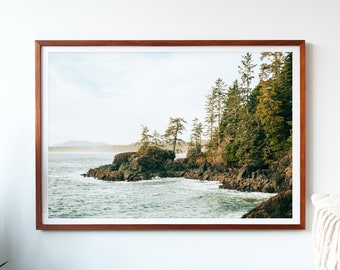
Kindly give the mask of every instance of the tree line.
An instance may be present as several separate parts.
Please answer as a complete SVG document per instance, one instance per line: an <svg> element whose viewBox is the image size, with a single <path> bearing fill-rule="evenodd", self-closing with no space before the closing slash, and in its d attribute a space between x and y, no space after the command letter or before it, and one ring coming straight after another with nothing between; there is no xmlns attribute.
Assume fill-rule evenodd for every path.
<svg viewBox="0 0 340 270"><path fill-rule="evenodd" d="M274 52L262 52L260 58L260 63L255 64L251 52L242 56L238 71L240 77L236 79L228 85L222 78L217 78L206 97L205 108L205 117L202 122L198 118L192 119L187 157L192 158L204 157L211 162L224 162L234 165L252 164L258 166L267 165L283 156L292 146L292 53ZM171 118L167 129L163 135L155 131L151 135L148 127L142 126L141 138L139 144L142 149L152 145L162 147L170 146L172 151L176 152L177 146L184 142L181 138L187 123L184 118ZM255 75L255 68L259 64L259 73ZM252 87L256 75L258 83Z"/></svg>
<svg viewBox="0 0 340 270"><path fill-rule="evenodd" d="M177 147L179 144L186 143L180 137L185 130L185 125L187 122L182 118L174 118L170 117L169 124L163 135L161 135L156 129L151 135L148 126L142 126L141 139L136 143L141 147L138 149L142 150L146 149L151 146L155 146L164 148L170 146L172 151L176 154Z"/></svg>

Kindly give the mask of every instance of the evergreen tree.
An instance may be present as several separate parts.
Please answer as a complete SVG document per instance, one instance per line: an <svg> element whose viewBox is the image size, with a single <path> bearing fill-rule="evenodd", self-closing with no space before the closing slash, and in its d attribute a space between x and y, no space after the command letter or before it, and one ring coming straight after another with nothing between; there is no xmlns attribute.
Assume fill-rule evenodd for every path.
<svg viewBox="0 0 340 270"><path fill-rule="evenodd" d="M161 134L155 130L151 136L151 143L153 146L157 146L160 147L164 146L163 139Z"/></svg>
<svg viewBox="0 0 340 270"><path fill-rule="evenodd" d="M262 125L265 132L265 138L264 159L265 163L269 163L279 157L279 153L281 149L281 143L284 138L282 137L281 128L284 121L283 117L280 114L280 107L282 103L281 101L276 99L276 90L275 85L267 83L269 82L262 81L260 84L260 94L258 97L259 104L258 104L256 112L260 120Z"/></svg>
<svg viewBox="0 0 340 270"><path fill-rule="evenodd" d="M196 157L201 153L202 149L202 142L203 126L201 122L199 122L198 118L196 118L193 120L191 133L190 138L189 147L187 157Z"/></svg>
<svg viewBox="0 0 340 270"><path fill-rule="evenodd" d="M222 79L218 78L215 82L215 85L211 89L210 93L208 94L205 108L206 110L206 116L205 121L208 128L208 132L207 132L209 139L208 147L211 149L215 147L215 146L219 147L221 143L221 131L220 126L222 119L223 112L226 95L226 85Z"/></svg>
<svg viewBox="0 0 340 270"><path fill-rule="evenodd" d="M280 52L267 52L261 54L261 59L266 61L261 66L261 71L259 75L261 80L259 86L258 104L256 109L256 113L259 118L265 133L264 146L264 162L268 164L277 159L291 147L290 137L291 135L291 123L292 111L291 113L292 89L291 79L292 73L292 68L291 55Z"/></svg>
<svg viewBox="0 0 340 270"><path fill-rule="evenodd" d="M242 93L237 80L235 80L232 86L228 90L225 103L222 121L221 122L221 127L223 139L223 145L222 156L225 161L234 163L238 161L237 154L238 147L237 142L237 136L239 136L239 124L243 101L242 97Z"/></svg>
<svg viewBox="0 0 340 270"><path fill-rule="evenodd" d="M215 108L215 100L214 102L215 94L215 89L216 88L212 87L210 92L206 97L206 101L205 108L206 114L205 121L207 128L207 133L206 133L209 139L209 141L208 146L211 147L212 145L216 119Z"/></svg>
<svg viewBox="0 0 340 270"><path fill-rule="evenodd" d="M145 149L150 145L151 141L151 135L149 133L149 128L147 126L143 126L142 124L141 128L142 126L141 138L139 142L137 143L140 145L140 149Z"/></svg>
<svg viewBox="0 0 340 270"><path fill-rule="evenodd" d="M239 165L250 164L260 166L263 164L263 160L262 156L263 150L264 134L262 126L258 118L253 114L248 113L244 113L242 117L244 119L240 122L242 123L239 127L239 133L235 140L235 144L237 145L236 154L237 159Z"/></svg>
<svg viewBox="0 0 340 270"><path fill-rule="evenodd" d="M241 75L238 96L238 119L237 119L234 139L231 145L227 146L226 149L231 148L232 157L229 153L229 159L231 156L233 161L237 161L239 165L248 164L260 164L261 162L260 148L261 142L261 129L258 120L254 114L254 102L253 91L251 84L254 78L254 69L256 66L252 58L252 54L246 53L242 58L240 67L238 65L239 74Z"/></svg>
<svg viewBox="0 0 340 270"><path fill-rule="evenodd" d="M271 80L275 81L276 83L280 83L280 80L281 70L284 60L284 54L281 52L264 52L260 54L262 55L260 59L264 62L261 64L261 70L259 75L260 79L264 81Z"/></svg>
<svg viewBox="0 0 340 270"><path fill-rule="evenodd" d="M167 142L172 145L172 149L175 154L176 152L176 148L177 144L183 142L183 140L179 138L179 135L182 135L184 130L185 130L185 126L183 125L187 122L183 119L185 118L173 118L171 117L169 121L169 125L165 132L164 137Z"/></svg>
<svg viewBox="0 0 340 270"><path fill-rule="evenodd" d="M216 133L217 143L218 148L221 144L221 123L224 106L226 97L226 92L225 94L226 89L226 85L225 84L221 78L218 78L216 82L215 83L215 96L216 116L217 124L216 122L217 130L216 128L217 134Z"/></svg>
<svg viewBox="0 0 340 270"><path fill-rule="evenodd" d="M292 53L290 52L285 56L283 60L284 62L282 67L281 76L280 75L281 82L278 94L278 99L282 101L281 110L281 115L284 120L284 135L287 139L290 144L292 140L291 135L292 137L292 91L293 93L292 84L293 75L292 72Z"/></svg>
<svg viewBox="0 0 340 270"><path fill-rule="evenodd" d="M254 78L254 69L256 66L256 64L253 64L252 53L251 55L249 52L242 56L241 64L243 65L239 66L238 65L239 73L241 76L241 84L242 92L246 108L247 114L249 113L249 104L252 90L251 85L251 83Z"/></svg>

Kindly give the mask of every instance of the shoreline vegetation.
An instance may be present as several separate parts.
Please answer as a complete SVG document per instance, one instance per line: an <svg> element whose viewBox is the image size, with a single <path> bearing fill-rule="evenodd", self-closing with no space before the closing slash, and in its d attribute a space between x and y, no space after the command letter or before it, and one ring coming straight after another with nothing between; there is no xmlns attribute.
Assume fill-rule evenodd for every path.
<svg viewBox="0 0 340 270"><path fill-rule="evenodd" d="M281 218L292 217L292 52L262 52L259 63L254 63L251 53L246 53L242 58L238 70L240 77L227 85L222 78L218 78L208 92L204 106L205 118L201 120L197 118L192 119L189 143L182 139L187 123L183 117L170 117L168 127L162 134L157 131L150 132L149 128L143 124L137 151L126 151L115 156L112 164L104 165L90 170L82 175L108 181L135 181L160 177L181 177L202 180L219 180L221 188L260 192L279 193L244 217L259 217ZM186 158L175 159L175 155L183 145L187 145ZM253 87L254 69L258 64L260 73L256 74L258 83Z"/></svg>

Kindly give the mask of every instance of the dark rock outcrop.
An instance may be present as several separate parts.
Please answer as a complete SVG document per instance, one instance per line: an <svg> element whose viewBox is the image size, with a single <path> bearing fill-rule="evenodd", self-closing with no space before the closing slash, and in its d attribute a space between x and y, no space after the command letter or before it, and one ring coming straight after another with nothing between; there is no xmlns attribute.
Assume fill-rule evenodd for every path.
<svg viewBox="0 0 340 270"><path fill-rule="evenodd" d="M282 192L264 202L254 209L252 210L248 213L242 216L242 218L292 218L292 190L289 190Z"/></svg>
<svg viewBox="0 0 340 270"><path fill-rule="evenodd" d="M93 177L97 179L109 181L132 181L152 179L154 177L182 177L201 180L212 180L221 182L220 188L235 189L240 191L277 193L292 189L292 166L291 164L292 158L291 153L286 154L283 158L275 162L267 168L263 168L253 165L245 165L240 168L230 166L223 162L212 164L202 157L196 160L187 158L177 159L172 151L162 149L158 147L149 147L141 151L121 153L115 156L112 164L104 165L97 168L91 169L83 175L89 177Z"/></svg>
<svg viewBox="0 0 340 270"><path fill-rule="evenodd" d="M270 193L278 193L292 189L292 155L291 151L290 151L280 159L274 162L267 168L263 167L259 167L252 165L246 165L236 170L237 174L233 173L231 177L227 177L222 180L222 188L231 189L236 189L242 191L256 191Z"/></svg>
<svg viewBox="0 0 340 270"><path fill-rule="evenodd" d="M292 152L290 151L280 159L279 160L272 163L269 168L270 172L270 176L276 188L277 192L281 192L287 190L292 189Z"/></svg>
<svg viewBox="0 0 340 270"><path fill-rule="evenodd" d="M139 152L128 152L115 155L112 164L105 165L95 168L89 170L84 176L89 177L93 177L100 180L113 181L131 181L146 180L155 177L166 177L168 174L165 168L167 163L173 162L175 156L172 151L166 150L156 147L151 147Z"/></svg>
<svg viewBox="0 0 340 270"><path fill-rule="evenodd" d="M220 181L220 188L233 189L241 191L275 193L280 193L271 198L243 216L243 218L292 218L292 156L289 152L283 157L266 168L262 168L252 165L246 165L240 168L228 166L228 164L222 162L214 164L209 163L204 157L196 160L186 158L176 159L173 152L156 147L150 147L141 151L116 154L112 163L88 170L88 172L83 174L84 177L93 177L100 180L111 181L132 181L147 180L156 177L183 177L191 179Z"/></svg>

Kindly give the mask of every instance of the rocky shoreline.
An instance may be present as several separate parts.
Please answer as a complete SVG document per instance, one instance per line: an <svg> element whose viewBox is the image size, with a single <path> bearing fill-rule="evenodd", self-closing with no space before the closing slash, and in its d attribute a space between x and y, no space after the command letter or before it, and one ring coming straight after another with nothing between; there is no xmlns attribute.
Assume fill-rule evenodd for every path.
<svg viewBox="0 0 340 270"><path fill-rule="evenodd" d="M190 179L219 181L221 188L252 192L279 193L267 201L272 207L266 205L250 214L251 212L244 216L244 218L263 217L291 217L291 207L292 171L291 164L292 156L290 152L279 160L271 165L267 168L262 168L252 165L247 165L240 167L233 167L223 163L218 163L212 164L203 158L191 159L186 158L176 159L173 152L155 147L151 147L143 151L116 154L112 163L88 170L83 176L86 177L93 177L100 180L111 181L133 181L146 180L158 177L182 177ZM277 207L278 199L281 204Z"/></svg>

